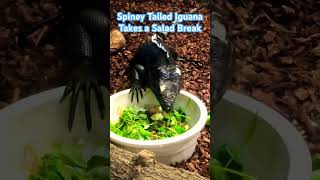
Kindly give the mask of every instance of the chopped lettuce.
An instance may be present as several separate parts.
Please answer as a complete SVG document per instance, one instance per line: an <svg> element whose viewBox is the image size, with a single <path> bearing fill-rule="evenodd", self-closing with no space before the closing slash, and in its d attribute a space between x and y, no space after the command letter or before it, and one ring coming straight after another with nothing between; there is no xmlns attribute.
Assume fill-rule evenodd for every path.
<svg viewBox="0 0 320 180"><path fill-rule="evenodd" d="M54 144L51 153L46 153L42 156L35 169L29 173L29 180L98 180L102 180L109 179L109 162L108 158L100 155L93 155L90 159L86 160L83 155L82 146L76 144L72 145L66 144Z"/></svg>
<svg viewBox="0 0 320 180"><path fill-rule="evenodd" d="M173 110L169 112L165 112L158 106L151 106L147 108L143 107L129 106L124 108L122 113L119 118L116 124L110 123L110 130L116 134L125 137L133 139L142 140L153 140L162 139L179 135L187 131L189 127L185 120L189 118L186 114L182 109Z"/></svg>
<svg viewBox="0 0 320 180"><path fill-rule="evenodd" d="M222 145L222 146L218 148L217 152L214 157L211 161L210 166L210 175L212 179L217 180L255 180L257 179L249 175L244 172L243 166L240 160L238 153L228 145Z"/></svg>

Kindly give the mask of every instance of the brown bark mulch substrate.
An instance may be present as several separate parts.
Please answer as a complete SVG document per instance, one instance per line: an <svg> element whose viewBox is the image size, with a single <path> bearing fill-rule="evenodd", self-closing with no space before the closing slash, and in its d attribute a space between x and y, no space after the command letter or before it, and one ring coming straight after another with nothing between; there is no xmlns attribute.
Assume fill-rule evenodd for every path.
<svg viewBox="0 0 320 180"><path fill-rule="evenodd" d="M178 62L178 64L181 69L183 77L183 89L197 96L204 101L209 109L210 93L209 95L210 85L210 71L209 67L210 39L210 23L207 9L203 9L198 12L204 14L205 20L203 23L203 33L170 33L166 41L167 45L175 49L178 55L190 59L208 63L208 65L202 66L187 62ZM124 70L128 69L128 62L130 61L138 47L151 37L152 33L123 33L126 40L126 44L125 49L119 52L111 57L111 94L125 89L130 88L128 80L128 72ZM111 1L111 29L118 29L118 23L116 20L116 13L119 12L144 13L151 12L175 12L186 13L192 9L200 6L200 3L191 2L187 3L181 0L182 1L167 1L160 3L157 1L151 1L142 3L138 1L129 4L124 1ZM194 155L187 161L177 164L176 167L184 168L191 171L197 172L204 176L209 177L210 143L210 132L208 128L202 130ZM147 25L151 25L149 22L139 24ZM170 25L170 22L165 23Z"/></svg>
<svg viewBox="0 0 320 180"><path fill-rule="evenodd" d="M50 0L36 1L32 2L29 4L22 0L6 0L0 2L0 108L4 106L12 103L22 98L39 92L45 90L61 85L64 76L62 59L58 57L57 52L58 48L56 45L57 43L54 36L50 36L50 34L55 33L51 30L51 26L46 26L40 29L29 36L27 44L23 47L19 47L16 42L16 35L27 27L29 27L40 21L53 16L57 13L58 9L55 1Z"/></svg>

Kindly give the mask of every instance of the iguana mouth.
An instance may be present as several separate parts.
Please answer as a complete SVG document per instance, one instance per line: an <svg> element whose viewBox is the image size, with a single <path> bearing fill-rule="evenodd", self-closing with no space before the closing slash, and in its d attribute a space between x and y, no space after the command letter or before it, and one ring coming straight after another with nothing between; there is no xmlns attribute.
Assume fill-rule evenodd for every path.
<svg viewBox="0 0 320 180"><path fill-rule="evenodd" d="M173 107L173 105L175 100L176 94L174 93L170 93L172 94L161 94L163 98L163 100L162 105L164 110L167 111L171 110Z"/></svg>
<svg viewBox="0 0 320 180"><path fill-rule="evenodd" d="M173 65L162 67L158 70L160 70L159 89L160 93L159 100L160 104L165 111L172 109L173 105L175 101L176 97L180 90L181 77L181 73L179 68L174 65Z"/></svg>

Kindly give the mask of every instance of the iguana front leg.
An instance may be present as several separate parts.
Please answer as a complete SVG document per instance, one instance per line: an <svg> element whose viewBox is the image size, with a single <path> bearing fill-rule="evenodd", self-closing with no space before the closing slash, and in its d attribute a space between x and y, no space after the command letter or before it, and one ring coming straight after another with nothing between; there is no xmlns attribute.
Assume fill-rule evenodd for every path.
<svg viewBox="0 0 320 180"><path fill-rule="evenodd" d="M134 95L136 95L137 102L139 102L139 92L142 100L143 97L143 93L142 88L145 92L146 90L145 82L143 80L144 74L145 76L145 71L144 66L140 65L141 64L136 64L132 69L132 78L133 80L131 89L129 93L131 93L131 102L133 102Z"/></svg>
<svg viewBox="0 0 320 180"><path fill-rule="evenodd" d="M72 23L66 28L65 35L65 42L67 53L67 57L65 62L71 67L69 80L63 95L62 94L61 103L71 93L71 99L69 115L68 127L70 131L71 131L75 117L77 104L80 91L83 91L84 98L85 114L87 123L87 127L90 132L92 126L91 107L91 92L95 93L98 106L100 113L101 119L105 118L104 117L105 106L102 91L99 86L101 85L98 81L98 77L99 75L94 64L94 59L92 45L92 41L90 36L84 27L80 24L76 23Z"/></svg>

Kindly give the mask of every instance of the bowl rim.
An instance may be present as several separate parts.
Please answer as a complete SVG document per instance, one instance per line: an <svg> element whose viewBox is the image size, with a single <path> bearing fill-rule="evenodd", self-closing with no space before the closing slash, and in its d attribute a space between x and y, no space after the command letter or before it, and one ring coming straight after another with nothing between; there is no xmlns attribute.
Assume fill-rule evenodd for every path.
<svg viewBox="0 0 320 180"><path fill-rule="evenodd" d="M176 136L164 139L158 140L137 140L123 137L116 134L110 130L110 140L116 143L127 146L137 148L141 148L143 145L143 148L158 148L169 145L184 142L192 138L204 128L205 126L208 112L206 107L203 101L201 100L196 96L182 89L181 89L179 93L190 98L190 99L196 103L199 108L200 112L200 116L199 119L195 125L184 133ZM114 94L110 96L110 106L111 108L111 103L112 99L113 99L120 96L128 94L130 92L130 88L125 90L121 91ZM110 113L111 115L111 111L110 109Z"/></svg>
<svg viewBox="0 0 320 180"><path fill-rule="evenodd" d="M4 120L9 119L16 114L25 112L28 110L41 105L52 99L59 98L62 94L65 88L65 86L61 86L55 88L43 91L40 92L23 98L11 104L10 104L2 109L0 109L0 118L1 120L6 119Z"/></svg>
<svg viewBox="0 0 320 180"><path fill-rule="evenodd" d="M311 179L312 173L312 166L311 155L309 149L304 140L300 134L289 121L285 118L279 113L270 107L261 102L256 100L253 98L231 90L227 90L223 98L225 100L236 105L245 109L253 113L257 112L259 117L267 123L276 131L283 142L286 146L289 158L289 171L287 176L287 180L292 180Z"/></svg>

